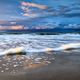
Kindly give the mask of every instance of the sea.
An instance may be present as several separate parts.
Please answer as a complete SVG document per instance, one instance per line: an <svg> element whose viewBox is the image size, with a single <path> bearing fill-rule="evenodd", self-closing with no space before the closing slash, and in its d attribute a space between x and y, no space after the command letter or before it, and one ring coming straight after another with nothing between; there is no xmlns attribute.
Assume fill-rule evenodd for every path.
<svg viewBox="0 0 80 80"><path fill-rule="evenodd" d="M46 35L32 34L8 34L0 35L0 52L3 52L12 48L23 47L24 48L26 52L39 52L43 51L44 53L45 49L51 48L54 49L59 47L63 45L66 45L73 44L72 47L70 48L74 48L75 45L74 44L79 43L80 44L80 34L76 34L72 33L74 34L68 33L64 34L60 34L50 35ZM77 44L77 48L80 48L80 45L78 45Z"/></svg>

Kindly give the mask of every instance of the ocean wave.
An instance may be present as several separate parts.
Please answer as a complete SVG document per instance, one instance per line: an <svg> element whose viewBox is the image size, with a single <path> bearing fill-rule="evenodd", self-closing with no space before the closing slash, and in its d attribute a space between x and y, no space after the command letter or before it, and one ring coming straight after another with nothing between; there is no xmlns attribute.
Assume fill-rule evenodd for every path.
<svg viewBox="0 0 80 80"><path fill-rule="evenodd" d="M0 35L0 52L4 52L6 50L10 49L10 48L23 47L25 48L26 52L38 52L47 51L51 49L55 50L54 51L62 49L63 50L69 48L67 47L72 48L80 48L80 44L79 46L80 42L80 34L66 34L52 35L38 35L34 34L34 35L29 34L15 35L11 35L13 34L9 35L5 34L7 35Z"/></svg>

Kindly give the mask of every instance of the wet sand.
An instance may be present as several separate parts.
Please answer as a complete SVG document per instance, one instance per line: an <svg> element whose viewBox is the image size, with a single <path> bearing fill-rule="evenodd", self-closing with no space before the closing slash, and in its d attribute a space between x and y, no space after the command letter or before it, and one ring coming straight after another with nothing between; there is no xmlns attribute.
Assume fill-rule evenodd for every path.
<svg viewBox="0 0 80 80"><path fill-rule="evenodd" d="M77 53L70 52L65 54L65 52L61 52L63 53L53 54L45 55L49 57L47 58L51 58L53 57L56 59L52 60L53 59L49 60L46 59L46 61L43 60L41 63L32 63L32 61L27 63L30 63L27 65L23 64L27 59L27 58L23 56L23 57L21 56L17 57L21 60L18 62L23 62L21 64L19 63L19 65L15 65L15 62L19 59L15 59L14 61L14 65L13 63L13 59L11 58L9 59L12 59L12 63L11 61L8 66L9 70L5 71L5 68L2 69L6 72L0 72L0 80L80 80L80 52L75 52ZM0 67L4 67L6 65L2 65L5 61L3 61L6 57L5 56L3 60L2 60L2 64L0 62ZM13 72L12 70L13 70L14 70ZM12 72L11 74L11 70ZM11 64L13 65L10 65Z"/></svg>

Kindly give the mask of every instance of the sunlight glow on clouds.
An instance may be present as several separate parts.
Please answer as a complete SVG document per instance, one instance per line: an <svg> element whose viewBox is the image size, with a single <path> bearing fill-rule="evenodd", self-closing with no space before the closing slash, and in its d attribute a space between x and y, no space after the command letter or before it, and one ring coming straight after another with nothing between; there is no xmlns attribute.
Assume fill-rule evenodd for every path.
<svg viewBox="0 0 80 80"><path fill-rule="evenodd" d="M48 6L38 4L26 2L22 2L22 4L21 2L22 6L28 6L35 7L41 9L46 9L47 7Z"/></svg>
<svg viewBox="0 0 80 80"><path fill-rule="evenodd" d="M24 26L20 25L15 25L17 26L0 26L0 30L21 30L25 29Z"/></svg>
<svg viewBox="0 0 80 80"><path fill-rule="evenodd" d="M40 16L37 14L30 14L26 13L22 15L25 16L33 18Z"/></svg>

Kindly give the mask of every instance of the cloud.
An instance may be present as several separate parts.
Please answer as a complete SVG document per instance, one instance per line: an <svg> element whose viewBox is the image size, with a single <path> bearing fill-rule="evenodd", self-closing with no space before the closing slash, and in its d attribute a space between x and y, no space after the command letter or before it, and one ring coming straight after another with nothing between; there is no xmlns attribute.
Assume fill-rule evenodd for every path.
<svg viewBox="0 0 80 80"><path fill-rule="evenodd" d="M24 26L19 25L17 26L12 26L8 29L13 30L23 30L24 28Z"/></svg>
<svg viewBox="0 0 80 80"><path fill-rule="evenodd" d="M21 15L26 16L32 18L38 17L43 15L47 13L47 12L44 11L48 8L47 6L34 3L26 2L22 1L24 2L21 2L21 9L23 10L23 14Z"/></svg>
<svg viewBox="0 0 80 80"><path fill-rule="evenodd" d="M31 17L32 18L40 16L37 14L30 14L26 13L22 15L24 16Z"/></svg>
<svg viewBox="0 0 80 80"><path fill-rule="evenodd" d="M0 24L3 24L8 22L9 21L0 20Z"/></svg>
<svg viewBox="0 0 80 80"><path fill-rule="evenodd" d="M21 30L25 29L25 27L21 25L16 25L14 26L0 26L0 30ZM26 27L26 29L27 29L27 28Z"/></svg>
<svg viewBox="0 0 80 80"><path fill-rule="evenodd" d="M28 6L35 7L41 9L47 9L47 6L38 4L26 2L22 2L21 5L24 6Z"/></svg>

